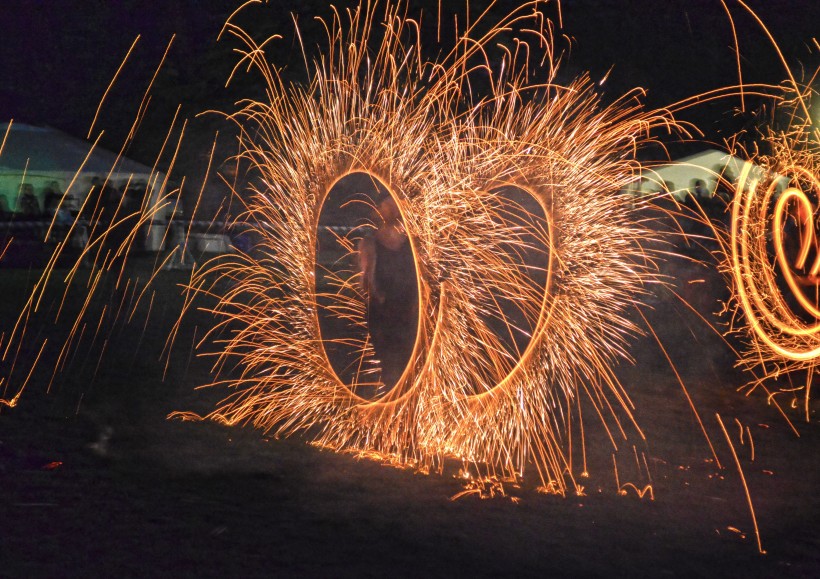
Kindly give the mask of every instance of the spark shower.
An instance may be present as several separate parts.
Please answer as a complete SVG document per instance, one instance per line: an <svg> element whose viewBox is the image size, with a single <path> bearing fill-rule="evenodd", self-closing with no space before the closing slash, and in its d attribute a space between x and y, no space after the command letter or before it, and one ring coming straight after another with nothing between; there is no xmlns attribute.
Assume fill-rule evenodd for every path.
<svg viewBox="0 0 820 579"><path fill-rule="evenodd" d="M236 390L206 417L229 424L249 424L284 435L305 431L323 446L365 453L424 470L439 468L446 456L463 460L476 475L515 479L533 465L544 489L563 494L569 489L582 492L575 478L585 472L578 457L573 463L572 436L583 437L580 397L586 397L614 443L641 431L632 416L630 400L611 368L626 357L629 337L639 331L626 315L654 281L654 257L646 245L652 234L642 223L631 200L614 193L634 179L636 149L649 142L652 127L675 125L667 114L643 112L636 93L604 106L587 76L561 85L553 25L529 2L491 26L484 13L461 29L454 47L436 60L425 60L421 44L421 22L407 17L401 5L367 6L334 15L327 23L325 51L305 60L310 79L306 85L287 84L251 37L229 21L222 32L246 43L238 67L255 67L267 85L267 100L247 102L229 116L241 133L240 159L255 175L252 192L236 191L248 210L239 220L256 225L257 250L217 260L193 276L192 288L211 294L218 280L231 280L232 290L220 295L214 337L219 331L218 367L242 369L216 383ZM418 286L419 317L413 354L395 387L381 397L362 396L362 386L372 381L373 353L365 331L353 345L363 369L344 381L330 360L319 317L336 316L357 328L366 328L365 299L354 267L330 272L328 285L317 284L317 239L323 206L335 184L353 174L365 174L386 189L397 204L412 247ZM516 304L529 340L518 349L503 338L515 326L502 304ZM523 255L540 252L542 265L534 272ZM524 31L510 44L498 44L511 28ZM338 241L352 257L356 239L341 236ZM502 192L512 189L531 203L518 202ZM472 86L487 86L487 94L474 93Z"/></svg>
<svg viewBox="0 0 820 579"><path fill-rule="evenodd" d="M203 294L216 299L214 327L201 342L215 358L216 379L209 385L233 391L205 417L182 411L171 416L252 425L278 435L303 433L322 446L363 454L424 471L440 469L447 458L462 460L469 477L516 480L532 467L545 492L584 492L578 478L586 475L584 422L598 420L615 448L643 435L628 394L612 370L629 356L629 340L641 331L631 316L658 280L659 235L645 220L641 200L616 193L634 181L639 171L636 152L653 143L654 129L688 135L671 113L705 100L736 94L737 87L700 95L662 111L644 111L638 90L606 105L587 76L565 81L554 25L531 1L493 23L488 12L457 24L455 42L431 61L422 45L422 30L442 26L441 21L410 18L404 3L364 3L349 11L334 11L324 23L324 44L314 55L293 31L302 50L307 82L289 84L264 50L275 37L258 42L234 22L250 1L230 17L221 34L241 44L234 73L254 71L265 85L265 99L244 101L223 116L240 134L236 164L248 173L250 186L231 192L244 209L235 224L249 229L256 246L206 262L191 278L185 311ZM794 278L787 284L800 306L794 309L776 279L766 240L774 237L778 272L789 272L794 260L778 237L790 203L813 212L819 193L816 150L804 145L817 138L803 89L792 80L796 105L808 118L783 135L769 135L775 154L757 159L771 172L795 177L771 216L767 211L776 190L745 171L736 189L731 232L715 231L724 258L721 267L733 291L733 330L748 339L740 362L759 375L752 388L780 374L803 373L806 419L817 355L817 298ZM379 369L367 331L366 298L355 262L357 244L368 224L333 235L341 256L329 265L321 263L319 247L328 207L373 202L367 195L338 199L340 183L365 178L395 201L412 248L418 303L415 344L396 386L373 396ZM109 230L130 228L120 247L104 247L108 229L91 244L65 278L67 294L83 260L95 262L84 289L89 294L54 367L62 368L89 322L86 308L104 276L153 216L178 203L179 191L167 192L127 215L120 206ZM11 333L0 336L5 355L21 348L29 315L36 310L57 261L59 246ZM819 273L815 237L805 237L798 261ZM120 271L113 272L140 303L148 295ZM326 321L353 329L341 338L326 332ZM332 351L343 347L354 359L340 366ZM29 377L14 395L0 404L15 406ZM101 228L90 207L83 209L89 222ZM746 89L770 94L774 86Z"/></svg>

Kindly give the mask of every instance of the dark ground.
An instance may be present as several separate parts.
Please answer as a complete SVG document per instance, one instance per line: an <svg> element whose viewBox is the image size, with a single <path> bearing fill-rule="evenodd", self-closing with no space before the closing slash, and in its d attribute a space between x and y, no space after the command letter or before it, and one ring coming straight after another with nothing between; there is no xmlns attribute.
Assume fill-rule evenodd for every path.
<svg viewBox="0 0 820 579"><path fill-rule="evenodd" d="M526 479L520 489L507 488L521 500L449 499L463 488L451 474L426 476L315 448L298 439L275 440L249 428L226 428L216 424L169 421L164 418L173 410L207 411L221 393L193 388L209 381L208 361L189 356L190 345L208 322L203 315L193 316L182 328L165 382L157 355L179 304L175 284L185 280L183 272L163 272L146 334L137 320L123 332L116 326L103 363L95 373L100 344L84 347L46 396L47 376L35 375L15 408L0 409L0 577L166 576L373 577L446 576L635 576L812 577L820 573L820 540L817 533L820 432L817 422L798 423L799 439L760 394L745 398L735 390L747 379L732 369L728 348L666 289L657 288L646 313L681 373L725 469L719 470L673 373L651 336L634 341L635 365L624 364L617 372L633 399L647 442L628 442L618 455L620 482L645 486L648 478L635 467L632 446L646 454L655 500L639 499L631 488L619 496L614 480L611 447L588 414L587 442L590 478L581 480L587 495L562 498L534 493L535 480ZM675 286L705 313L716 309L715 297L723 295L719 280L704 266L679 261L665 266L665 272L679 276ZM5 299L1 330L8 331L35 271L0 269L0 286ZM765 555L759 555L750 514L738 472L714 413L725 421L750 488ZM753 434L755 456L752 462L747 435L741 445L737 420ZM29 325L34 336L44 326L37 317Z"/></svg>

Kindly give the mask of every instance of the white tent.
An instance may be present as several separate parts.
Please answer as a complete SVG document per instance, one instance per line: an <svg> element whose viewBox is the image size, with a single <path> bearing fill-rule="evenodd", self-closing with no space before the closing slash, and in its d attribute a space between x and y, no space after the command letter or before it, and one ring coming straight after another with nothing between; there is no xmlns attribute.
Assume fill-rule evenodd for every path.
<svg viewBox="0 0 820 579"><path fill-rule="evenodd" d="M729 184L734 184L744 166L748 161L716 149L706 149L702 152L677 159L667 164L643 169L638 179L626 188L626 192L637 195L643 195L669 191L677 201L683 202L690 193L694 195L696 186L699 180L706 196L714 195L721 177ZM752 164L750 176L754 178L761 176L763 171L759 166ZM779 189L788 183L781 176L783 182L778 184Z"/></svg>
<svg viewBox="0 0 820 579"><path fill-rule="evenodd" d="M167 185L166 175L147 166L50 127L40 127L11 122L0 123L0 207L0 211L19 212L21 196L24 188L34 193L40 208L44 208L46 193L50 190L60 193L68 193L64 205L69 209L78 209L91 188L92 180L97 179L103 182L107 179L110 185L121 191L127 182L137 190L151 190L151 200L155 202ZM158 217L163 222L174 208L170 207Z"/></svg>

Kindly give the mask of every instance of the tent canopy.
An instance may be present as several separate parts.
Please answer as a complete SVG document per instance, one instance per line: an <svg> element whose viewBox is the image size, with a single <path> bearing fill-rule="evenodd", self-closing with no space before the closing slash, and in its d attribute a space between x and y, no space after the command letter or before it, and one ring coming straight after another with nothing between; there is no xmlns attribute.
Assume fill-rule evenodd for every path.
<svg viewBox="0 0 820 579"><path fill-rule="evenodd" d="M164 181L165 175L147 166L55 129L48 127L39 127L19 123L0 123L0 143L5 137L5 142L0 153L0 211L5 200L7 210L16 210L19 206L19 197L25 185L30 185L41 206L48 190L59 189L58 193L65 192L66 188L77 177L70 193L78 201L83 199L89 190L93 179L107 180L116 187L121 187L129 179L134 183L161 185Z"/></svg>
<svg viewBox="0 0 820 579"><path fill-rule="evenodd" d="M706 149L698 153L677 159L667 164L643 169L639 179L627 188L628 193L640 195L668 191L679 201L684 201L689 194L695 194L696 183L700 181L708 195L714 195L720 178L733 184L740 175L745 164L751 164L751 176L756 179L764 174L761 167L740 158L716 149ZM779 190L788 182L782 177L775 177Z"/></svg>

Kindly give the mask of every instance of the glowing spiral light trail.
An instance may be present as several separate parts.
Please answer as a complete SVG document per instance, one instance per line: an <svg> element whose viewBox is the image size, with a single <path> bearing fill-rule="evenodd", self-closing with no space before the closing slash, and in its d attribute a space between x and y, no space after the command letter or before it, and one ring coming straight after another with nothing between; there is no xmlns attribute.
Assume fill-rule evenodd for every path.
<svg viewBox="0 0 820 579"><path fill-rule="evenodd" d="M741 358L741 365L758 376L750 388L762 385L769 392L767 384L784 375L791 383L768 395L771 401L779 392L803 392L803 409L806 421L810 418L811 386L820 356L820 306L816 280L820 267L817 231L815 222L820 198L820 164L817 153L818 129L814 127L808 103L815 92L809 88L804 90L793 81L793 86L780 101L780 107L790 112L792 122L787 129L767 132L763 139L772 152L753 158L764 169L756 171L751 163L745 163L737 180L732 208L732 226L727 239L723 240L727 257L722 267L733 289L735 306L745 323L736 325L733 331L748 341ZM793 377L806 383L796 387L791 382Z"/></svg>

